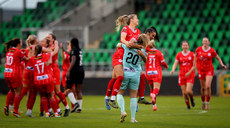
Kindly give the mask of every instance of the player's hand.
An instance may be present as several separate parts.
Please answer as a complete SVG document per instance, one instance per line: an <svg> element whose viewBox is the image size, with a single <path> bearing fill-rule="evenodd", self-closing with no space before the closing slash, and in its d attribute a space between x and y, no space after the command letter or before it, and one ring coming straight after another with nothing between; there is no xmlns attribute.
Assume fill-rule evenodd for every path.
<svg viewBox="0 0 230 128"><path fill-rule="evenodd" d="M185 75L185 77L187 77L192 73L189 72L188 71Z"/></svg>
<svg viewBox="0 0 230 128"><path fill-rule="evenodd" d="M143 55L144 55L143 51L139 50L137 50L137 54L142 56Z"/></svg>
<svg viewBox="0 0 230 128"><path fill-rule="evenodd" d="M171 71L170 74L172 75L174 72L175 71Z"/></svg>
<svg viewBox="0 0 230 128"><path fill-rule="evenodd" d="M222 65L222 68L227 69L227 66L226 65Z"/></svg>
<svg viewBox="0 0 230 128"><path fill-rule="evenodd" d="M167 71L169 67L168 66L164 68L166 69Z"/></svg>

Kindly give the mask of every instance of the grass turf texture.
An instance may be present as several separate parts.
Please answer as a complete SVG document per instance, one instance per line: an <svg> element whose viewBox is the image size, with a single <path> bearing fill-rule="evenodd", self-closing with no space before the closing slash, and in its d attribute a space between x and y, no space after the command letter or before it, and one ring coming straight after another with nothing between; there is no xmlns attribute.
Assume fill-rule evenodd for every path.
<svg viewBox="0 0 230 128"><path fill-rule="evenodd" d="M196 106L190 110L187 110L182 96L159 96L157 99L157 104L158 110L154 112L152 110L152 105L145 105L139 104L139 112L137 112L136 117L138 123L130 123L130 111L129 107L130 103L129 97L125 97L125 101L126 111L128 114L124 123L119 123L120 117L120 109L105 110L104 101L104 96L84 96L83 103L83 109L82 113L70 113L70 117L53 118L55 117L47 118L43 117L39 117L39 107L40 99L38 96L33 110L33 115L36 117L30 118L25 115L26 111L26 97L21 101L20 110L24 113L21 113L21 118L14 117L11 113L8 117L4 115L3 107L5 106L6 96L0 95L0 128L24 128L31 127L35 128L39 127L64 128L76 127L85 128L95 127L106 128L113 128L117 127L122 128L131 128L135 127L142 128L144 127L149 128L157 127L155 128L190 128L194 127L205 128L230 128L230 97L212 97L210 104L210 111L201 111L201 102L200 97L195 97ZM63 104L60 104L61 109L64 110ZM146 97L147 98L150 102L150 97Z"/></svg>

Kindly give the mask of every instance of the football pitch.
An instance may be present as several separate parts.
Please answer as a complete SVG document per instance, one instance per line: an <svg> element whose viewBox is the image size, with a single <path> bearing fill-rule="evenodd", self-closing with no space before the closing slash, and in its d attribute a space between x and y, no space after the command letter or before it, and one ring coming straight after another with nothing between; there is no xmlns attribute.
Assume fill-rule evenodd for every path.
<svg viewBox="0 0 230 128"><path fill-rule="evenodd" d="M230 97L218 97L212 96L210 104L210 110L206 111L201 110L201 101L199 96L195 97L196 106L190 110L187 110L182 96L159 96L157 99L157 104L158 110L154 112L152 110L152 105L145 105L139 104L139 110L136 114L136 119L139 123L131 123L130 120L129 97L125 96L125 101L126 111L128 114L124 123L119 123L120 117L120 109L105 110L104 101L104 96L83 96L83 109L82 113L70 113L69 117L63 117L57 118L53 117L47 118L43 117L39 117L39 107L40 99L38 96L33 110L33 118L28 117L25 115L26 111L26 97L21 101L20 110L24 113L21 113L21 118L15 118L10 112L10 116L5 116L3 110L4 104L5 106L6 96L4 95L0 95L0 128L31 128L29 127L38 128L42 127L45 128L47 127L52 128L69 128L73 127L78 128L92 128L90 127L99 128L131 128L135 127L140 128L200 128L230 128ZM61 109L64 110L63 104L60 104ZM150 101L149 97L145 98Z"/></svg>

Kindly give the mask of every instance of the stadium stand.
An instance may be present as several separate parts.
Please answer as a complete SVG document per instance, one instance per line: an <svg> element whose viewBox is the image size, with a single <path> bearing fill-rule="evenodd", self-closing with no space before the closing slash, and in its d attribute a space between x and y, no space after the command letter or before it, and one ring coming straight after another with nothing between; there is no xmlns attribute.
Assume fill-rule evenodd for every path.
<svg viewBox="0 0 230 128"><path fill-rule="evenodd" d="M172 65L177 52L181 51L181 41L185 40L189 41L190 45L190 50L194 52L197 47L201 45L201 41L204 36L209 37L211 45L217 52L222 59L225 64L229 65L230 61L229 56L224 56L230 54L230 30L229 26L230 22L230 11L228 8L230 4L230 1L224 0L225 1L217 0L211 0L207 2L205 1L193 0L189 1L185 0L163 0L162 3L156 4L152 4L150 10L142 10L138 13L139 23L138 27L142 33L150 26L156 26L157 29L160 35L160 43L156 43L158 48L163 48L167 49L169 54L166 58L170 66L169 70L171 70ZM112 33L106 33L103 37L103 39L100 43L100 49L114 49L119 41L119 32L114 32ZM219 64L215 59L214 64L214 68L218 69ZM111 55L105 60L111 60ZM143 2L142 0L137 2Z"/></svg>

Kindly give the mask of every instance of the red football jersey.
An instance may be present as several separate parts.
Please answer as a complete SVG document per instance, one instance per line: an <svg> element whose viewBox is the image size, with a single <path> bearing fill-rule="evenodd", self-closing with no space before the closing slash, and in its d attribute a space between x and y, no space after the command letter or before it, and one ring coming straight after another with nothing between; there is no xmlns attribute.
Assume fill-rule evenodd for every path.
<svg viewBox="0 0 230 128"><path fill-rule="evenodd" d="M179 52L176 56L176 61L178 61L179 65L179 75L183 75L183 76L191 69L193 65L194 57L195 56L193 52L189 51L186 55L183 51L181 52ZM195 73L195 71L191 72L194 73Z"/></svg>
<svg viewBox="0 0 230 128"><path fill-rule="evenodd" d="M68 55L65 51L64 53L65 59L63 59L63 63L62 67L63 71L67 71L70 65L69 53Z"/></svg>
<svg viewBox="0 0 230 128"><path fill-rule="evenodd" d="M41 53L43 54L39 54L37 57L33 57L31 58L33 67L34 69L34 83L37 85L47 84L53 81L52 78L51 71L51 67L49 64L48 66L44 63L46 62L50 59L51 55L51 53Z"/></svg>
<svg viewBox="0 0 230 128"><path fill-rule="evenodd" d="M142 32L138 29L136 27L134 31L129 25L125 26L124 26L121 31L121 34L124 33L126 34L126 36L125 40L128 41L130 41L133 37L137 42L138 37L141 33ZM120 42L122 43L124 42L121 42L121 39Z"/></svg>
<svg viewBox="0 0 230 128"><path fill-rule="evenodd" d="M164 57L162 52L156 49L155 48L151 49L147 47L146 49L147 57L147 62L145 63L146 73L148 75L152 75L156 74L160 71L162 71L161 63L165 61Z"/></svg>
<svg viewBox="0 0 230 128"><path fill-rule="evenodd" d="M58 64L56 62L58 59L58 55L59 51L58 50L57 54L55 54L52 58L52 68L54 69L55 66L58 67ZM54 47L55 47L55 45L51 46Z"/></svg>
<svg viewBox="0 0 230 128"><path fill-rule="evenodd" d="M197 68L198 72L209 71L215 70L214 69L212 62L212 58L216 57L217 55L216 51L213 48L209 47L208 50L203 50L205 49L201 46L197 48L195 52L196 53L197 63Z"/></svg>
<svg viewBox="0 0 230 128"><path fill-rule="evenodd" d="M13 47L14 48L10 48L8 52L6 54L6 60L5 67L4 76L7 77L22 77L22 72L21 68L22 70L21 64L22 60L25 56L25 54L20 50Z"/></svg>
<svg viewBox="0 0 230 128"><path fill-rule="evenodd" d="M136 42L138 38L138 37L141 33L142 32L138 29L136 27L134 31L130 26L126 25L128 26L124 26L121 31L121 34L124 33L126 34L126 36L125 40L128 41L129 41L133 38L134 38ZM122 48L117 48L116 52L114 54L116 55L112 56L118 60L121 59L121 60L123 59L124 49ZM119 41L122 43L123 43L121 40Z"/></svg>

